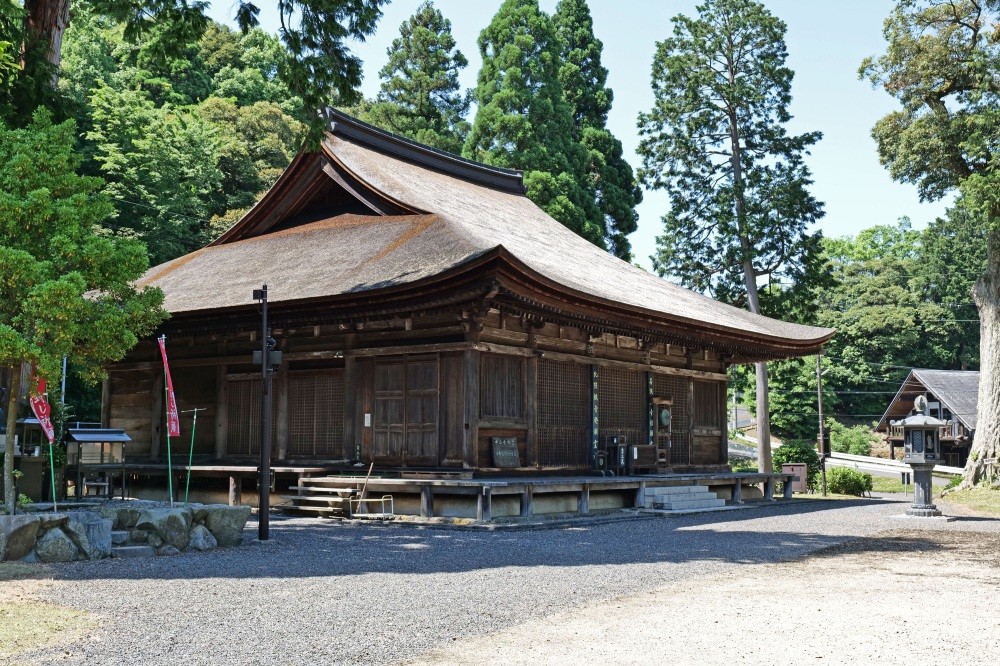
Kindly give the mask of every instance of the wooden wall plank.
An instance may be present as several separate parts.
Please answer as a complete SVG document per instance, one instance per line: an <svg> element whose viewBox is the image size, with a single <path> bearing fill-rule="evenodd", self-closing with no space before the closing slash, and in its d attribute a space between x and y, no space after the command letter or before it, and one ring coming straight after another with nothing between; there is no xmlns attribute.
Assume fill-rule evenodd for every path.
<svg viewBox="0 0 1000 666"><path fill-rule="evenodd" d="M221 459L225 457L227 444L229 420L228 406L229 402L228 394L227 365L218 365L216 369L216 422L215 445L214 450L216 459Z"/></svg>

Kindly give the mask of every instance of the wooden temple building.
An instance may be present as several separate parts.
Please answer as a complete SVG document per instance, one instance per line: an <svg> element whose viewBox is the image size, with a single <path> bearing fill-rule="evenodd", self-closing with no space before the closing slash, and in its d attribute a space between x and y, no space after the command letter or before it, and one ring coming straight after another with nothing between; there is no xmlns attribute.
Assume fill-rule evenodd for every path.
<svg viewBox="0 0 1000 666"><path fill-rule="evenodd" d="M913 413L914 400L919 396L924 396L928 402L928 415L946 421L950 421L950 425L939 428L939 439L945 464L954 467L965 467L977 426L977 406L980 375L978 371L956 370L912 369L903 382L875 429L884 434L890 450L890 458L894 459L903 452L903 426L893 426L890 422L906 418Z"/></svg>
<svg viewBox="0 0 1000 666"><path fill-rule="evenodd" d="M274 464L352 469L374 463L377 470L544 475L578 473L623 462L626 444L629 472L727 472L726 366L816 353L833 331L774 320L713 301L613 257L553 220L526 197L521 173L468 161L392 135L332 110L321 150L299 154L272 188L235 226L207 247L149 270L140 285L162 288L170 318L163 326L180 411L201 407L194 450L200 460L254 465L260 444L262 378L250 355L260 346L260 313L251 291L267 284L273 333L283 357L273 384ZM131 435L130 457L162 462L164 454L163 375L156 342L149 338L112 368L104 391L103 420Z"/></svg>

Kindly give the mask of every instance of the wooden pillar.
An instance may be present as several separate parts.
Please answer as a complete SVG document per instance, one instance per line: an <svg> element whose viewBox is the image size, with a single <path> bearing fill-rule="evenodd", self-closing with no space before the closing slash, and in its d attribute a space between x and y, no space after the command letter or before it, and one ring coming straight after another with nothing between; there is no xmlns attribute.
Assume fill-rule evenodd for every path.
<svg viewBox="0 0 1000 666"><path fill-rule="evenodd" d="M492 518L492 489L488 486L484 486L477 498L477 520L483 522L490 522Z"/></svg>
<svg viewBox="0 0 1000 666"><path fill-rule="evenodd" d="M287 460L289 442L288 431L288 389L289 383L287 362L284 362L277 373L275 385L276 401L276 451L278 460Z"/></svg>
<svg viewBox="0 0 1000 666"><path fill-rule="evenodd" d="M433 492L432 487L428 484L421 485L420 516L424 518L428 518L433 517Z"/></svg>
<svg viewBox="0 0 1000 666"><path fill-rule="evenodd" d="M215 445L215 457L218 461L225 457L227 448L228 428L228 392L227 365L219 365L216 371L216 422Z"/></svg>
<svg viewBox="0 0 1000 666"><path fill-rule="evenodd" d="M154 370L154 376L152 384L151 406L150 417L150 446L149 455L150 459L156 461L159 457L160 444L161 436L161 421L163 417L164 383L164 377L162 373Z"/></svg>
<svg viewBox="0 0 1000 666"><path fill-rule="evenodd" d="M478 453L478 425L480 409L479 399L480 393L480 355L478 351L469 350L464 352L465 372L465 408L464 427L466 435L465 442L465 459L470 467L477 469L480 465Z"/></svg>
<svg viewBox="0 0 1000 666"><path fill-rule="evenodd" d="M242 481L240 477L233 475L229 476L229 505L234 506L242 504Z"/></svg>
<svg viewBox="0 0 1000 666"><path fill-rule="evenodd" d="M521 494L520 513L520 517L529 517L533 515L533 488L530 484L525 486Z"/></svg>
<svg viewBox="0 0 1000 666"><path fill-rule="evenodd" d="M538 369L539 359L533 356L526 359L525 396L525 415L527 428L526 441L526 465L540 467L540 453L538 449L537 421L538 381Z"/></svg>
<svg viewBox="0 0 1000 666"><path fill-rule="evenodd" d="M358 376L356 359L349 354L345 352L344 397L344 457L360 462L360 435L361 429L358 424L357 380Z"/></svg>
<svg viewBox="0 0 1000 666"><path fill-rule="evenodd" d="M693 464L693 452L695 420L695 400L694 379L688 379L688 431L686 435L687 457L687 464Z"/></svg>
<svg viewBox="0 0 1000 666"><path fill-rule="evenodd" d="M102 390L101 401L100 420L102 428L110 428L111 404L111 385L110 376L102 381Z"/></svg>
<svg viewBox="0 0 1000 666"><path fill-rule="evenodd" d="M721 401L720 412L721 417L720 422L721 433L720 452L720 460L721 464L728 464L729 448L729 444L728 439L729 435L728 430L728 382L720 382ZM727 372L727 367L723 367L723 372Z"/></svg>

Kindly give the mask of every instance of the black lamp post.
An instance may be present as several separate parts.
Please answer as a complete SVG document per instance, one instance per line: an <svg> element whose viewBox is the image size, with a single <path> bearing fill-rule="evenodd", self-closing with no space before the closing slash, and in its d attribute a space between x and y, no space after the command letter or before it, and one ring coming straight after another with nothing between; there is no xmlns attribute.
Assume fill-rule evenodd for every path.
<svg viewBox="0 0 1000 666"><path fill-rule="evenodd" d="M942 515L932 502L932 471L935 465L943 462L939 432L942 427L950 426L951 422L926 415L927 404L926 397L918 396L914 403L914 414L904 419L890 422L892 426L902 426L904 434L904 462L913 467L914 491L913 503L906 511L906 515L914 517L938 517Z"/></svg>
<svg viewBox="0 0 1000 666"><path fill-rule="evenodd" d="M258 508L258 538L262 541L269 539L269 503L271 479L270 457L271 456L271 377L281 363L281 352L275 350L276 342L272 337L268 321L268 298L267 286L263 285L261 289L253 289L253 299L261 303L262 325L261 350L253 352L253 363L261 365L262 381L262 407L260 461L258 485L259 489Z"/></svg>

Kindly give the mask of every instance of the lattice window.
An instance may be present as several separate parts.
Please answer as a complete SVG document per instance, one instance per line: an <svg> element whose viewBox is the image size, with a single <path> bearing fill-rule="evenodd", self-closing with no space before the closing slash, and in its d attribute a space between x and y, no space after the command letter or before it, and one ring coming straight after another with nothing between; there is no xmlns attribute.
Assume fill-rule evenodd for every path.
<svg viewBox="0 0 1000 666"><path fill-rule="evenodd" d="M483 355L480 376L480 403L481 417L487 419L524 419L524 358L494 355Z"/></svg>
<svg viewBox="0 0 1000 666"><path fill-rule="evenodd" d="M227 380L228 406L228 414L227 453L232 456L260 456L261 424L262 384L261 377L232 377ZM272 380L272 444L275 440L276 430L276 413L277 401L274 391L275 385ZM277 447L272 446L272 455L277 455Z"/></svg>
<svg viewBox="0 0 1000 666"><path fill-rule="evenodd" d="M539 363L538 372L537 428L538 436L539 460L542 465L587 465L589 461L590 371L589 366L570 362L557 362L541 359Z"/></svg>
<svg viewBox="0 0 1000 666"><path fill-rule="evenodd" d="M344 458L344 370L290 374L288 381L288 457L318 457L335 459Z"/></svg>
<svg viewBox="0 0 1000 666"><path fill-rule="evenodd" d="M695 381L694 389L695 426L715 428L722 428L723 410L721 391L724 384L720 382L709 382Z"/></svg>
<svg viewBox="0 0 1000 666"><path fill-rule="evenodd" d="M690 464L690 421L689 382L687 378L664 374L654 373L654 396L672 399L671 422L670 465L685 465ZM658 445L663 446L662 441Z"/></svg>
<svg viewBox="0 0 1000 666"><path fill-rule="evenodd" d="M648 389L643 372L618 367L601 367L598 372L599 384L599 429L602 447L610 435L626 435L628 444L647 444L646 430L648 421L647 396Z"/></svg>

